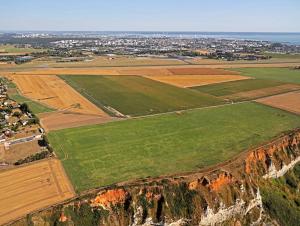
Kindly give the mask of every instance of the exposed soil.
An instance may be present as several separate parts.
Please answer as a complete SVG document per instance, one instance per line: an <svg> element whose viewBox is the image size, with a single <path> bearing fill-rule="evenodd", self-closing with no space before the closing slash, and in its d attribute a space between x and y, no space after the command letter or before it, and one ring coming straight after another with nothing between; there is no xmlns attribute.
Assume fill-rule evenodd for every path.
<svg viewBox="0 0 300 226"><path fill-rule="evenodd" d="M298 90L300 89L300 85L292 84L283 84L285 85L274 86L276 87L271 87L255 90L243 92L236 93L231 95L222 96L222 98L226 99L230 99L234 100L239 99L254 99L258 98L263 97L274 95L282 93L287 92Z"/></svg>
<svg viewBox="0 0 300 226"><path fill-rule="evenodd" d="M295 91L297 92L292 92L284 94L264 98L257 100L257 102L268 105L274 107L282 109L288 111L298 114L300 114L300 91Z"/></svg>
<svg viewBox="0 0 300 226"><path fill-rule="evenodd" d="M234 72L220 69L204 68L190 68L186 67L188 68L173 68L169 69L170 72L175 75L235 75L239 74L238 72Z"/></svg>
<svg viewBox="0 0 300 226"><path fill-rule="evenodd" d="M47 113L39 114L38 117L40 118L40 122L42 126L47 132L50 131L76 127L88 125L91 125L104 123L115 120L120 120L118 119L107 116L101 116L95 115L83 114L68 112L49 112L51 113Z"/></svg>
<svg viewBox="0 0 300 226"><path fill-rule="evenodd" d="M3 150L5 149L0 148L3 152L3 158L0 157L0 161L3 161L8 163L13 164L17 161L21 159L23 159L31 155L38 153L41 149L41 148L39 145L37 140L35 140L33 141L20 144L12 145L11 145L8 150Z"/></svg>

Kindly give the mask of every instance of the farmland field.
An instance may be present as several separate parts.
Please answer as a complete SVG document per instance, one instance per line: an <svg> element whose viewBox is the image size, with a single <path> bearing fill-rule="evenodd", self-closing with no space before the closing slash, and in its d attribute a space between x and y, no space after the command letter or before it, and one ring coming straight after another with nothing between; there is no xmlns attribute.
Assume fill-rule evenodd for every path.
<svg viewBox="0 0 300 226"><path fill-rule="evenodd" d="M50 143L62 161L71 180L78 191L86 189L149 176L156 176L191 171L216 164L232 158L241 152L269 140L283 132L300 126L300 117L293 114L256 103L244 103L213 108L187 111L180 114L174 113L137 119L133 119L105 124L50 132L48 136Z"/></svg>
<svg viewBox="0 0 300 226"><path fill-rule="evenodd" d="M139 76L83 76L75 75L73 76L61 76L67 83L96 105L102 108L105 106L111 107L125 115L136 116L172 111L193 108L222 104L223 100L213 96L195 91L176 87L155 81Z"/></svg>
<svg viewBox="0 0 300 226"><path fill-rule="evenodd" d="M288 111L298 114L300 114L300 91L296 91L298 92L292 92L284 94L264 98L257 100L257 102L268 105L274 107L282 109Z"/></svg>
<svg viewBox="0 0 300 226"><path fill-rule="evenodd" d="M74 67L72 68L81 67L112 67L127 66L140 66L163 65L183 65L187 64L183 61L176 59L165 58L143 57L136 57L120 56L108 57L102 56L98 56L88 61L76 62L57 62L45 59L45 61L41 61L38 63L42 64L42 63L46 64L50 67Z"/></svg>
<svg viewBox="0 0 300 226"><path fill-rule="evenodd" d="M241 73L241 75L247 76L259 79L262 79L275 80L287 83L291 83L300 84L300 70L291 69L287 68L242 68L238 69L233 69L233 71L236 71Z"/></svg>
<svg viewBox="0 0 300 226"><path fill-rule="evenodd" d="M194 87L192 89L198 90L202 92L217 96L222 96L229 95L241 92L249 91L254 90L270 87L278 86L284 84L283 82L277 81L258 79L249 79L245 80L228 82L217 84L213 84L204 86Z"/></svg>
<svg viewBox="0 0 300 226"><path fill-rule="evenodd" d="M37 102L31 100L21 95L20 94L15 84L11 82L6 79L0 78L2 80L7 84L8 88L8 94L9 98L21 104L26 103L33 114L38 114L46 112L50 112L55 110L47 106L41 104Z"/></svg>
<svg viewBox="0 0 300 226"><path fill-rule="evenodd" d="M58 129L70 128L88 125L105 123L110 121L117 120L117 118L109 117L105 117L97 115L83 114L65 111L57 111L55 112L43 113L38 115L39 119L40 119L40 123L45 130L45 131L60 130Z"/></svg>
<svg viewBox="0 0 300 226"><path fill-rule="evenodd" d="M106 114L82 96L69 86L62 80L56 76L48 75L14 75L12 78L13 82L17 85L23 96L30 98L52 108L60 110L67 110L73 112L84 114L99 115L106 116Z"/></svg>
<svg viewBox="0 0 300 226"><path fill-rule="evenodd" d="M249 79L247 80L228 82L217 84L213 84L204 86L194 87L192 89L220 97L224 99L228 99L236 101L251 100L263 97L284 93L292 91L299 90L300 86L299 84L290 84L275 80L255 79Z"/></svg>
<svg viewBox="0 0 300 226"><path fill-rule="evenodd" d="M203 68L190 68L186 67L188 68L173 68L169 69L170 72L175 75L234 75L239 74L234 71L225 70L221 69Z"/></svg>
<svg viewBox="0 0 300 226"><path fill-rule="evenodd" d="M211 84L220 83L231 81L242 80L248 79L248 77L237 75L164 75L160 76L147 76L147 78L157 81L162 82L179 87L185 88L188 87L199 86Z"/></svg>
<svg viewBox="0 0 300 226"><path fill-rule="evenodd" d="M46 51L46 49L42 49L28 48L22 48L16 47L13 45L0 45L0 54L3 53L26 53L41 52Z"/></svg>
<svg viewBox="0 0 300 226"><path fill-rule="evenodd" d="M55 110L51 108L34 101L31 100L17 93L13 94L10 94L9 97L13 100L19 103L26 103L31 111L33 112L31 113L38 114L48 112L54 111Z"/></svg>
<svg viewBox="0 0 300 226"><path fill-rule="evenodd" d="M24 216L29 213L57 203L73 197L75 195L72 187L64 172L64 170L60 162L56 159L50 159L48 160L44 160L37 163L24 166L13 169L0 172L0 224L8 223L10 221Z"/></svg>

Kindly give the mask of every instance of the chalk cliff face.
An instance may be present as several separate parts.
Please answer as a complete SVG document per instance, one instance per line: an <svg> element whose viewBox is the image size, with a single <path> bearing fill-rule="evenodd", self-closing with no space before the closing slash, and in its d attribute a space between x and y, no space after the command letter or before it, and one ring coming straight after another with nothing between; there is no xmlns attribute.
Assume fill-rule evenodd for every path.
<svg viewBox="0 0 300 226"><path fill-rule="evenodd" d="M250 150L231 161L213 168L185 175L147 180L121 186L117 185L109 189L91 192L67 203L31 215L16 223L20 225L117 225L195 225L261 225L266 222L273 226L278 224L265 209L260 187L265 185L265 181L283 176L300 161L300 129L281 137L257 149Z"/></svg>

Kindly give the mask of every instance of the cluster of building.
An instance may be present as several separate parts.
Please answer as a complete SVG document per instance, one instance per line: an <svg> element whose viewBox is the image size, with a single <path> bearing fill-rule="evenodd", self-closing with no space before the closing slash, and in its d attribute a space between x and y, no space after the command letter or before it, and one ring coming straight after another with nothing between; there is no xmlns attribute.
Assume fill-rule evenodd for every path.
<svg viewBox="0 0 300 226"><path fill-rule="evenodd" d="M265 52L282 53L300 53L300 47L282 44L274 44L266 41L244 40L235 40L206 38L178 38L162 37L158 38L138 37L101 37L103 38L91 39L71 39L55 41L50 43L52 48L61 49L76 49L82 51L89 51L99 55L104 54L142 55L144 54L151 55L165 55L174 57L179 56L197 56L203 54L199 54L198 50L206 50L211 58L233 60L250 60L269 59L261 54Z"/></svg>
<svg viewBox="0 0 300 226"><path fill-rule="evenodd" d="M300 52L300 46L281 43L274 43L267 41L221 38L203 37L199 36L169 35L142 34L104 33L103 34L79 32L63 33L30 33L10 34L0 35L0 42L6 42L24 46L25 45L37 48L46 48L50 51L46 53L39 53L43 55L58 57L77 57L69 61L81 61L79 57L83 57L87 53L99 55L111 54L140 56L141 55L161 55L169 57L183 57L187 56L191 57L204 56L215 59L234 60L259 60L268 59L265 53L299 54ZM13 59L17 63L24 63L32 60L31 56L21 56ZM12 56L0 56L0 61L11 60ZM206 54L202 54L198 51L206 51ZM64 59L63 62L68 61L68 59Z"/></svg>
<svg viewBox="0 0 300 226"><path fill-rule="evenodd" d="M10 148L14 149L14 146L20 145L24 144L25 145L30 142L43 143L44 137L44 130L40 126L36 117L31 113L26 104L20 104L13 100L9 98L8 91L9 93L8 83L8 79L1 78L0 81L0 152L2 152L0 156L0 167L4 167L10 164L4 160L7 153L9 156ZM39 151L48 147L40 147L38 151ZM17 153L16 156L22 156L22 153ZM17 151L22 152L22 147Z"/></svg>

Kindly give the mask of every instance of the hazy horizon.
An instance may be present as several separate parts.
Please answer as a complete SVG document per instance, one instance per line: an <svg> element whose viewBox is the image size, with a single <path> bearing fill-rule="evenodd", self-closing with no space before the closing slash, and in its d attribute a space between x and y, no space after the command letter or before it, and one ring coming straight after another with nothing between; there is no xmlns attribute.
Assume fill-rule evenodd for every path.
<svg viewBox="0 0 300 226"><path fill-rule="evenodd" d="M155 0L143 2L136 0L116 0L104 1L88 0L84 1L76 0L67 0L61 1L57 0L47 1L29 0L25 1L15 0L1 4L0 25L0 31L116 31L132 31L143 32L147 31L162 32L272 32L299 33L300 27L297 21L300 21L300 15L298 11L300 8L300 2L295 0L267 0L263 1L255 0L249 2L233 0L216 0L208 2L203 2L196 0L165 0L163 1Z"/></svg>
<svg viewBox="0 0 300 226"><path fill-rule="evenodd" d="M94 33L99 32L103 33L107 32L118 33L124 32L143 33L148 33L146 32L152 33L156 33L154 32L161 33L252 33L271 34L300 34L300 31L290 31L292 32L286 31L265 31L267 32L259 31L195 31L188 31L174 30L170 31L166 30L140 30L142 31L136 30L1 30L0 28L0 32L92 32Z"/></svg>

